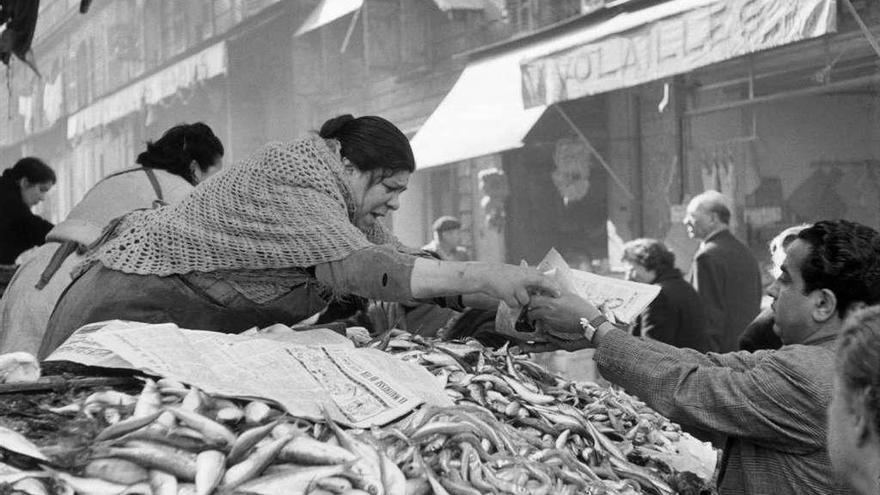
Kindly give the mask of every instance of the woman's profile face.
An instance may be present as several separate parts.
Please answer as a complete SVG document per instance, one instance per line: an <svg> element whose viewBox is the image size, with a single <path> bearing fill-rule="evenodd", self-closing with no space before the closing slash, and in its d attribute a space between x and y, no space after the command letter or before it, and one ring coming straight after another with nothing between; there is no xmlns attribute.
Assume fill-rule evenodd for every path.
<svg viewBox="0 0 880 495"><path fill-rule="evenodd" d="M28 179L23 177L19 182L23 202L30 208L31 207L35 206L44 200L46 195L55 184L52 182L47 182L31 183Z"/></svg>
<svg viewBox="0 0 880 495"><path fill-rule="evenodd" d="M632 281L643 283L652 283L656 277L653 272L648 270L642 265L634 261L627 260L623 260L623 263L626 279Z"/></svg>
<svg viewBox="0 0 880 495"><path fill-rule="evenodd" d="M365 172L353 167L350 183L354 198L356 209L353 222L359 229L364 230L372 226L391 211L396 211L400 207L399 195L406 190L410 176L409 171L399 171L389 175L389 171L379 170Z"/></svg>

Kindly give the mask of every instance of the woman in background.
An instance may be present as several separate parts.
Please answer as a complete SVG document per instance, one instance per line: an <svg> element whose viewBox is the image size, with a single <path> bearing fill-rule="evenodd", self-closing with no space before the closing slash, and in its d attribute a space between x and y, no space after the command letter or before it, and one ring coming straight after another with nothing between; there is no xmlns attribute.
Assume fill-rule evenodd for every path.
<svg viewBox="0 0 880 495"><path fill-rule="evenodd" d="M682 272L675 267L675 256L661 241L643 238L624 243L622 260L625 266L628 280L660 286L661 291L636 321L633 330L634 335L663 342L678 347L685 347L704 352L709 351L709 342L705 333L706 321L699 297L692 285L683 279Z"/></svg>
<svg viewBox="0 0 880 495"><path fill-rule="evenodd" d="M156 141L147 143L146 150L138 155L136 163L141 166L126 169L106 177L91 188L65 219L50 231L46 237L49 242L43 246L18 269L0 303L0 353L18 351L36 353L42 340L51 312L63 292L72 280L71 272L83 259L80 253L99 238L104 227L112 220L133 210L177 203L197 185L221 168L224 148L209 126L203 123L178 125L168 130Z"/></svg>
<svg viewBox="0 0 880 495"><path fill-rule="evenodd" d="M53 170L40 159L33 157L26 157L19 160L12 168L4 170L0 180L0 265L14 265L19 255L27 250L44 243L47 233L54 227L52 223L33 213L31 209L42 201L56 182L56 176Z"/></svg>

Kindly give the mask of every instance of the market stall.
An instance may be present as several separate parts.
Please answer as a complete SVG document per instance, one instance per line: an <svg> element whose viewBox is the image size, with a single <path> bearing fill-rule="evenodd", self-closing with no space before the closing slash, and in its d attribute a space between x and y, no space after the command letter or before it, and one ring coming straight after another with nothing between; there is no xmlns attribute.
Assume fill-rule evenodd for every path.
<svg viewBox="0 0 880 495"><path fill-rule="evenodd" d="M78 363L78 371L108 375L103 377L44 376L37 383L6 385L0 419L0 451L4 465L0 485L24 493L347 493L394 494L559 493L660 494L711 493L716 452L624 392L590 383L573 383L548 373L525 355L484 347L475 341L443 342L393 330L375 340L351 327L345 337L328 330L294 332L282 326L232 336L179 329L173 325L153 325L146 333L143 325L115 323L116 327L78 333L43 364L49 369ZM168 349L173 345L182 353L197 345L200 350L185 362ZM262 392L250 376L241 373L243 366L262 377ZM294 389L298 397L286 398L283 391ZM279 365L279 355L288 355L286 365ZM239 370L226 381L222 374ZM216 361L223 348L225 362Z"/></svg>

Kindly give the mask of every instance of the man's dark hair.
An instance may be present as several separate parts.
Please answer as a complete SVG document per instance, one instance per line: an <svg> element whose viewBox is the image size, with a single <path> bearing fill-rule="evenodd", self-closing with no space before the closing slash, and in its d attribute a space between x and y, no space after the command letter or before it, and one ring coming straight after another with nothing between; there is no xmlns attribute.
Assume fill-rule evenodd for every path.
<svg viewBox="0 0 880 495"><path fill-rule="evenodd" d="M834 293L837 299L837 309L839 316L843 317L852 304L858 302L873 304L880 302L880 233L869 227L857 223L844 220L818 222L800 232L797 238L809 244L811 248L800 269L804 282L805 295L817 289L827 289Z"/></svg>
<svg viewBox="0 0 880 495"><path fill-rule="evenodd" d="M663 243L655 239L641 238L626 243L623 247L624 251L622 259L628 261L636 263L642 266L647 270L652 270L658 273L674 269L675 257L674 253L670 252Z"/></svg>

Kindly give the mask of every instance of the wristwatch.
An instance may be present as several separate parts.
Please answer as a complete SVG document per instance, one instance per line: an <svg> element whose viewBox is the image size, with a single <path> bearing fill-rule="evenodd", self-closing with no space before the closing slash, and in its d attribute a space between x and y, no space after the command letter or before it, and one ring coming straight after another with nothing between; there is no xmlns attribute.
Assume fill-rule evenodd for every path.
<svg viewBox="0 0 880 495"><path fill-rule="evenodd" d="M601 313L591 320L584 318L579 319L579 323L584 333L586 340L592 344L596 332L601 325L608 322L608 319Z"/></svg>

